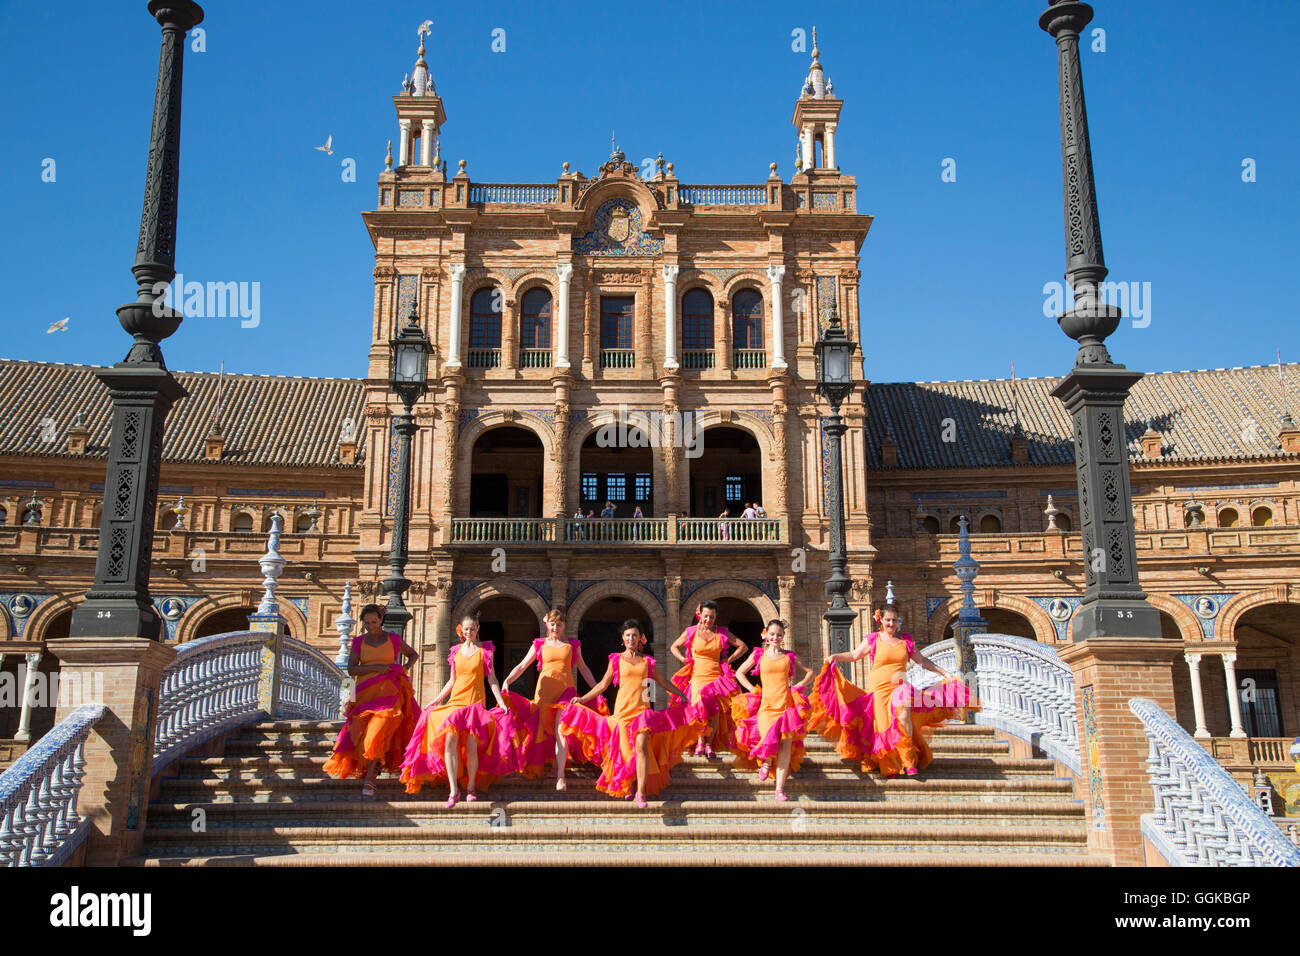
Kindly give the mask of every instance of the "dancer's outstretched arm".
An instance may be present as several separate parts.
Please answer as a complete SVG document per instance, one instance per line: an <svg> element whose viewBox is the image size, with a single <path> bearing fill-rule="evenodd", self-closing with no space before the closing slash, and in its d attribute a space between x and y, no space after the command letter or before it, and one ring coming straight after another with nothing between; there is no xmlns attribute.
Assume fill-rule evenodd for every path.
<svg viewBox="0 0 1300 956"><path fill-rule="evenodd" d="M796 668L803 668L804 674L801 680L794 685L792 689L802 689L811 685L814 675L813 670L802 662L796 654L795 661Z"/></svg>
<svg viewBox="0 0 1300 956"><path fill-rule="evenodd" d="M668 681L655 669L651 669L650 676L656 683L667 691L681 698L685 702L689 701L687 696L680 691L677 687Z"/></svg>
<svg viewBox="0 0 1300 956"><path fill-rule="evenodd" d="M502 709L506 709L506 705L499 685L497 679L493 670L489 670L487 675L490 687L498 704Z"/></svg>
<svg viewBox="0 0 1300 956"><path fill-rule="evenodd" d="M613 664L611 662L607 669L603 678L584 695L574 699L577 704L584 704L606 690L611 683L613 678Z"/></svg>
<svg viewBox="0 0 1300 956"><path fill-rule="evenodd" d="M843 663L856 662L866 656L868 652L868 642L865 638L851 651L832 654L827 656L826 660L833 663Z"/></svg>
<svg viewBox="0 0 1300 956"><path fill-rule="evenodd" d="M952 675L936 665L914 648L910 656L912 661L926 670L939 674L946 679L952 679Z"/></svg>
<svg viewBox="0 0 1300 956"><path fill-rule="evenodd" d="M734 664L736 659L744 655L745 651L749 650L748 646L740 639L728 633L729 640L735 649L730 656L728 660L728 664Z"/></svg>
<svg viewBox="0 0 1300 956"><path fill-rule="evenodd" d="M579 646L576 665L579 672L590 688L595 685L596 681L584 660Z"/></svg>
<svg viewBox="0 0 1300 956"><path fill-rule="evenodd" d="M503 690L508 690L510 684L514 682L526 669L528 665L534 661L536 655L534 646L530 644L528 651L525 656L507 675L502 686Z"/></svg>
<svg viewBox="0 0 1300 956"><path fill-rule="evenodd" d="M679 637L669 648L671 654L675 657L682 663L686 663L686 659L681 651L684 647L688 638L688 633L685 628Z"/></svg>
<svg viewBox="0 0 1300 956"><path fill-rule="evenodd" d="M747 679L747 674L753 666L757 656L763 652L762 647L754 649L750 656L740 668L735 670L735 678L751 693L755 693L757 690L753 684Z"/></svg>

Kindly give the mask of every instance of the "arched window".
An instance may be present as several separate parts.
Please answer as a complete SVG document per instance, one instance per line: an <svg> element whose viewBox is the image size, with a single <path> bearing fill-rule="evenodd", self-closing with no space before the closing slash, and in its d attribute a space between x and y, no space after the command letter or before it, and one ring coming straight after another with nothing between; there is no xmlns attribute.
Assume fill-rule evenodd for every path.
<svg viewBox="0 0 1300 956"><path fill-rule="evenodd" d="M687 367L709 367L693 361L689 354L711 351L714 346L714 305L712 295L705 289L698 288L687 291L682 299L682 346Z"/></svg>
<svg viewBox="0 0 1300 956"><path fill-rule="evenodd" d="M502 296L499 290L492 286L487 286L475 292L471 300L470 349L499 349L501 345L501 328Z"/></svg>
<svg viewBox="0 0 1300 956"><path fill-rule="evenodd" d="M950 533L955 534L960 534L960 520L962 516L958 515L953 517L950 522Z"/></svg>
<svg viewBox="0 0 1300 956"><path fill-rule="evenodd" d="M732 298L732 338L734 350L761 350L763 346L763 302L761 294L752 289L741 289Z"/></svg>
<svg viewBox="0 0 1300 956"><path fill-rule="evenodd" d="M1068 532L1072 530L1072 522L1070 516L1063 512L1056 516L1056 525L1059 531Z"/></svg>
<svg viewBox="0 0 1300 956"><path fill-rule="evenodd" d="M178 515L173 511L169 510L162 514L158 522L158 527L162 530L170 530L176 526L178 519Z"/></svg>
<svg viewBox="0 0 1300 956"><path fill-rule="evenodd" d="M232 531L239 533L251 533L253 530L253 520L252 516L244 512L235 514L232 520L231 527Z"/></svg>
<svg viewBox="0 0 1300 956"><path fill-rule="evenodd" d="M520 349L550 349L550 336L552 300L551 294L544 288L534 288L527 291L522 298L520 325Z"/></svg>
<svg viewBox="0 0 1300 956"><path fill-rule="evenodd" d="M306 533L311 531L312 520L310 515L305 514L299 514L295 520L294 530L298 533Z"/></svg>
<svg viewBox="0 0 1300 956"><path fill-rule="evenodd" d="M1252 526L1259 527L1268 527L1273 525L1273 518L1271 509L1267 507L1261 506L1254 509L1251 516Z"/></svg>
<svg viewBox="0 0 1300 956"><path fill-rule="evenodd" d="M938 518L932 515L926 515L921 522L922 530L928 534L937 535L940 530L940 524Z"/></svg>
<svg viewBox="0 0 1300 956"><path fill-rule="evenodd" d="M979 533L1000 533L1002 529L1002 524L1000 519L996 515L988 514L980 518Z"/></svg>
<svg viewBox="0 0 1300 956"><path fill-rule="evenodd" d="M1218 517L1219 526L1223 528L1229 528L1238 526L1239 522L1239 517L1236 510L1231 508L1225 508L1219 512Z"/></svg>

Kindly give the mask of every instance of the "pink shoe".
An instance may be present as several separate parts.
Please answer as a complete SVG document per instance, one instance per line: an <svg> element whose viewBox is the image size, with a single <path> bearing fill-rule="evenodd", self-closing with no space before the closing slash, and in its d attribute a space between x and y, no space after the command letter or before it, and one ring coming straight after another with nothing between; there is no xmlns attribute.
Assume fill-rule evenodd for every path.
<svg viewBox="0 0 1300 956"><path fill-rule="evenodd" d="M917 768L913 767L911 768L906 768L905 772L907 776L915 776L918 772Z"/></svg>
<svg viewBox="0 0 1300 956"><path fill-rule="evenodd" d="M765 781L768 779L770 772L767 764L765 762L759 769L758 776L759 781Z"/></svg>
<svg viewBox="0 0 1300 956"><path fill-rule="evenodd" d="M776 800L784 802L789 800L789 798L785 791L779 789L775 791L775 796Z"/></svg>
<svg viewBox="0 0 1300 956"><path fill-rule="evenodd" d="M465 798L467 802L474 802L478 800L478 796L475 790L469 790Z"/></svg>
<svg viewBox="0 0 1300 956"><path fill-rule="evenodd" d="M459 795L453 794L448 799L445 805L448 809L453 808L459 801Z"/></svg>
<svg viewBox="0 0 1300 956"><path fill-rule="evenodd" d="M705 747L702 743L697 743L696 747L693 753L696 756L705 756Z"/></svg>
<svg viewBox="0 0 1300 956"><path fill-rule="evenodd" d="M636 806L641 809L645 809L649 806L643 794L637 793L634 801Z"/></svg>
<svg viewBox="0 0 1300 956"><path fill-rule="evenodd" d="M704 748L704 756L711 759L716 757L715 753L711 746L706 744Z"/></svg>

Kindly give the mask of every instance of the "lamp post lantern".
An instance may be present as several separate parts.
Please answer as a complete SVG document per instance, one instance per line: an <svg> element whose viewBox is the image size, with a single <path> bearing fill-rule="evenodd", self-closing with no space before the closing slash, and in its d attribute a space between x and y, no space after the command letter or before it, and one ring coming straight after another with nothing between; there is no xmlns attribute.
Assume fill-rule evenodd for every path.
<svg viewBox="0 0 1300 956"><path fill-rule="evenodd" d="M856 347L840 323L838 313L832 305L830 323L814 347L817 366L817 390L831 404L831 413L823 427L830 439L828 470L828 510L830 534L829 559L831 574L824 588L831 601L823 619L828 623L831 653L844 653L850 649L852 628L857 615L846 599L852 583L845 573L847 563L844 510L842 440L847 428L840 413L841 405L854 389L851 363ZM848 664L840 664L841 672L847 676Z"/></svg>
<svg viewBox="0 0 1300 956"><path fill-rule="evenodd" d="M390 386L403 403L404 412L396 417L394 424L398 443L398 485L394 508L390 555L390 576L382 583L388 595L384 619L384 628L405 637L405 629L412 616L404 604L403 595L410 584L404 573L408 558L409 508L411 465L411 440L417 429L412 407L427 391L427 367L430 345L419 323L417 308L414 302L406 324L391 341Z"/></svg>

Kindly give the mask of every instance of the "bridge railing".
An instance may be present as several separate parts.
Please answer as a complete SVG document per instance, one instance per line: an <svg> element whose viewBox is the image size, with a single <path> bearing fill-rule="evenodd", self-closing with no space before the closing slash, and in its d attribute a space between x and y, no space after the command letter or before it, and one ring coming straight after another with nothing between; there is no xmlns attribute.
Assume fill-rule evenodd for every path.
<svg viewBox="0 0 1300 956"><path fill-rule="evenodd" d="M1154 798L1154 812L1142 817L1142 833L1170 865L1184 866L1300 866L1300 851L1231 777L1176 721L1151 700L1136 698L1129 701L1130 710L1142 721L1149 745L1147 767Z"/></svg>
<svg viewBox="0 0 1300 956"><path fill-rule="evenodd" d="M91 730L108 710L103 704L86 704L73 712L43 737L0 776L0 864L7 866L59 866L65 863L85 840L90 823L78 815L77 804L85 772L84 746Z"/></svg>

